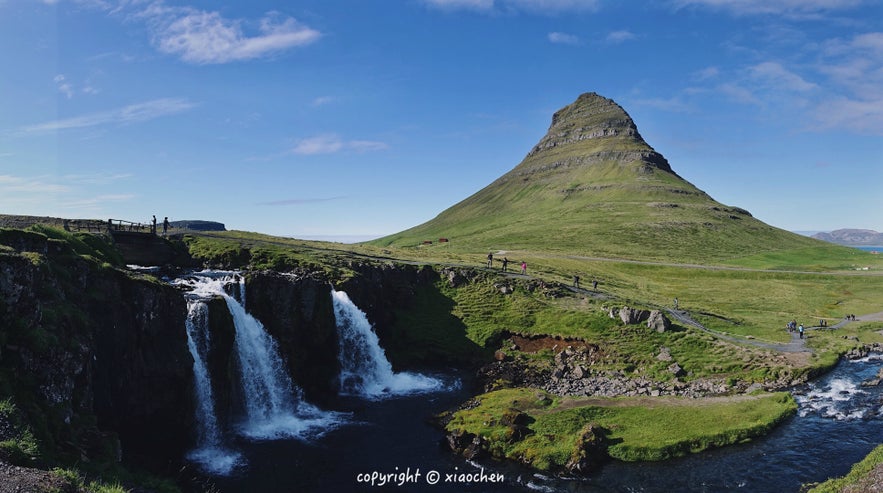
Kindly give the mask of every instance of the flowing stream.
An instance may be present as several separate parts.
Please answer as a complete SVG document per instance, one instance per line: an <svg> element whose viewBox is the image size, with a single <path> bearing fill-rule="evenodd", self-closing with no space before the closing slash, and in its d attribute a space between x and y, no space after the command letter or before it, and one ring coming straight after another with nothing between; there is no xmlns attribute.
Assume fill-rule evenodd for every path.
<svg viewBox="0 0 883 493"><path fill-rule="evenodd" d="M467 375L448 373L467 382L461 387L449 387L440 392L400 396L378 401L354 400L348 403L358 425L337 428L313 442L284 440L249 444L245 452L250 458L249 467L227 476L211 478L221 493L260 491L289 491L312 492L329 491L490 492L531 491L579 493L645 492L650 493L692 492L713 493L736 491L756 493L798 493L801 485L843 475L883 440L883 386L864 386L860 383L873 378L883 365L880 357L840 363L830 374L809 385L794 390L800 407L798 415L781 425L769 435L744 444L725 447L667 461L638 463L608 462L599 472L584 478L563 478L537 473L514 464L485 459L476 464L454 455L440 444L442 433L425 421L428 416L459 405L479 390L469 388ZM404 473L409 469L422 475L415 483L379 487L357 481L360 473ZM479 473L483 468L486 474L503 474L503 483L445 483L446 474ZM426 485L426 474L432 470L443 474L436 485Z"/></svg>

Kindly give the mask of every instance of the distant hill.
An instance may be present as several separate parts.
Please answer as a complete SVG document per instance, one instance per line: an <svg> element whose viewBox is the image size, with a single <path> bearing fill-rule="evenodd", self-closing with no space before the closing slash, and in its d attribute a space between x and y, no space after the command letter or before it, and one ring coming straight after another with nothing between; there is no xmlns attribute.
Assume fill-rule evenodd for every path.
<svg viewBox="0 0 883 493"><path fill-rule="evenodd" d="M883 246L883 233L872 230L862 229L839 229L829 233L827 232L821 232L812 236L813 238L836 244L848 246Z"/></svg>
<svg viewBox="0 0 883 493"><path fill-rule="evenodd" d="M177 229L187 229L195 231L226 231L225 225L222 223L212 221L200 220L179 220L177 221L170 221L170 227Z"/></svg>
<svg viewBox="0 0 883 493"><path fill-rule="evenodd" d="M727 259L765 252L819 245L818 241L766 225L742 208L724 205L678 175L663 156L644 141L631 117L615 102L594 93L587 93L554 114L549 131L530 151L521 163L486 187L419 226L370 242L375 245L407 247L442 238L449 239L445 247L467 251L524 250L565 252L582 255L700 262Z"/></svg>

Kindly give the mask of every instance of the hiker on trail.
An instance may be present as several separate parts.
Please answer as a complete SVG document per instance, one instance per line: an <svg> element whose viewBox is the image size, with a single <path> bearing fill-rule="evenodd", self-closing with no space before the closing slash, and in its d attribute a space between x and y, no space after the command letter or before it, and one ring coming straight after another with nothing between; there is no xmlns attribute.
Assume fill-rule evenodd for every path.
<svg viewBox="0 0 883 493"><path fill-rule="evenodd" d="M521 266L521 273L522 275L526 275L527 266L526 261L522 261Z"/></svg>
<svg viewBox="0 0 883 493"><path fill-rule="evenodd" d="M678 308L678 299L676 296L673 301L673 306L676 311Z"/></svg>
<svg viewBox="0 0 883 493"><path fill-rule="evenodd" d="M804 327L801 323L798 327L799 338L802 339L804 338Z"/></svg>
<svg viewBox="0 0 883 493"><path fill-rule="evenodd" d="M157 220L155 215L152 216L151 234L156 234L157 229Z"/></svg>
<svg viewBox="0 0 883 493"><path fill-rule="evenodd" d="M165 217L163 223L163 236L166 236L166 234L169 228L170 224L168 218L169 217Z"/></svg>
<svg viewBox="0 0 883 493"><path fill-rule="evenodd" d="M492 267L493 261L493 254L491 253L490 252L487 256L487 267L490 268Z"/></svg>
<svg viewBox="0 0 883 493"><path fill-rule="evenodd" d="M573 278L573 287L579 289L580 276L578 275L574 275Z"/></svg>
<svg viewBox="0 0 883 493"><path fill-rule="evenodd" d="M508 264L509 263L508 258L504 257L504 258L502 261L502 272L507 272Z"/></svg>
<svg viewBox="0 0 883 493"><path fill-rule="evenodd" d="M593 280L592 283L592 290L595 291L597 290L598 281L597 280Z"/></svg>

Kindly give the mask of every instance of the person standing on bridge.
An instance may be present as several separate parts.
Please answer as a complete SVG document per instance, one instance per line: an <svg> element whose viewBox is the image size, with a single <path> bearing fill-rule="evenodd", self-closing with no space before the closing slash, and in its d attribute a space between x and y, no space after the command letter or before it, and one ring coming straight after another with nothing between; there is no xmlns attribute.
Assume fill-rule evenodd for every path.
<svg viewBox="0 0 883 493"><path fill-rule="evenodd" d="M165 237L167 233L168 229L170 225L168 218L169 217L165 217L163 223L163 236Z"/></svg>

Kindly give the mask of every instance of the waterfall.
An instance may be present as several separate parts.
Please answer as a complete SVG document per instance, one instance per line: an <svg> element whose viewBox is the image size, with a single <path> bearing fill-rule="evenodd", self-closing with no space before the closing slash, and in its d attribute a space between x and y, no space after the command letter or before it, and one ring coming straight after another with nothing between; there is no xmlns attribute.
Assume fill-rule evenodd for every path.
<svg viewBox="0 0 883 493"><path fill-rule="evenodd" d="M240 434L253 439L298 438L314 437L340 424L344 414L324 411L304 401L301 389L294 384L288 375L276 343L257 319L247 313L243 305L225 291L224 287L233 282L239 283L239 295L244 301L244 280L229 273L204 271L185 279L176 280L174 284L190 288L190 313L187 320L188 341L193 357L199 432L198 448L188 457L206 466L212 473L227 474L239 460L239 455L222 449L223 438L214 410L210 379L205 361L209 346L209 337L207 308L203 300L215 297L223 297L234 323L236 356L239 366L245 416L237 428ZM218 451L227 452L229 463L224 470Z"/></svg>
<svg viewBox="0 0 883 493"><path fill-rule="evenodd" d="M188 454L188 458L198 463L210 473L225 475L230 473L234 467L241 462L241 454L224 447L215 411L210 378L206 363L209 347L208 307L201 300L190 300L188 304L188 316L185 323L189 350L193 358L194 388L196 404L197 438L197 448Z"/></svg>
<svg viewBox="0 0 883 493"><path fill-rule="evenodd" d="M340 413L324 412L304 400L301 389L292 382L286 371L276 343L257 319L250 315L238 301L224 293L223 296L233 319L236 331L236 350L241 372L241 382L245 399L246 419L240 427L241 433L251 438L262 439L308 436L321 433L340 421Z"/></svg>
<svg viewBox="0 0 883 493"><path fill-rule="evenodd" d="M340 379L342 392L373 399L389 396L438 390L444 385L441 381L421 374L405 372L397 373L393 372L392 367L379 343L378 338L366 316L349 298L345 292L332 290L332 294L339 339L339 357L341 365Z"/></svg>

